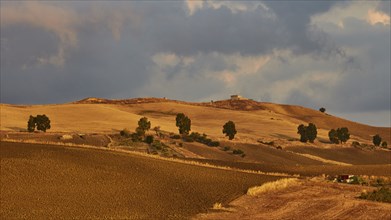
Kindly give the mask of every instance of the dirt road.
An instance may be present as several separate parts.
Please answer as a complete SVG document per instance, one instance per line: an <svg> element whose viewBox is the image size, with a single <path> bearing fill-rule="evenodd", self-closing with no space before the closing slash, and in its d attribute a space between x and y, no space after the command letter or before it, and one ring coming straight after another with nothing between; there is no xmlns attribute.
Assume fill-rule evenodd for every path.
<svg viewBox="0 0 391 220"><path fill-rule="evenodd" d="M391 204L387 203L381 203L358 199L357 197L363 189L372 190L373 188L344 184L322 182L306 181L302 180L300 185L292 186L281 190L263 193L256 196L250 196L246 195L241 197L229 204L229 212L220 211L207 214L200 214L195 219L260 219L336 219L391 219Z"/></svg>

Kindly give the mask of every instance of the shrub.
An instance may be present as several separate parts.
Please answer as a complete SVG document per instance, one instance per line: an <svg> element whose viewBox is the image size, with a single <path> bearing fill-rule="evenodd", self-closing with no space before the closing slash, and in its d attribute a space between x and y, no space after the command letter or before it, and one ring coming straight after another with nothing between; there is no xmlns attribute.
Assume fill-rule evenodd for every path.
<svg viewBox="0 0 391 220"><path fill-rule="evenodd" d="M381 145L381 146L385 148L386 146L387 148L388 144L386 141L383 141Z"/></svg>
<svg viewBox="0 0 391 220"><path fill-rule="evenodd" d="M382 139L380 136L381 135L375 134L377 135L373 136L373 144L376 146L380 146Z"/></svg>
<svg viewBox="0 0 391 220"><path fill-rule="evenodd" d="M153 143L154 139L155 138L151 135L147 135L149 136L146 136L145 141L144 139L145 143L149 144L149 145Z"/></svg>
<svg viewBox="0 0 391 220"><path fill-rule="evenodd" d="M235 134L236 136L237 131L235 127L235 123L232 121L228 121L228 122L224 124L222 133L229 137L229 141L230 140L234 139Z"/></svg>
<svg viewBox="0 0 391 220"><path fill-rule="evenodd" d="M233 154L243 154L244 152L240 149L234 149L233 152Z"/></svg>
<svg viewBox="0 0 391 220"><path fill-rule="evenodd" d="M363 192L359 197L359 198L364 199L381 202L384 202L391 203L391 192L390 188L382 187L379 189L375 190L372 192Z"/></svg>
<svg viewBox="0 0 391 220"><path fill-rule="evenodd" d="M181 137L182 136L176 134L169 137L172 139L180 139Z"/></svg>
<svg viewBox="0 0 391 220"><path fill-rule="evenodd" d="M132 133L130 136L131 140L134 142L138 142L142 141L142 136L141 136L137 133Z"/></svg>
<svg viewBox="0 0 391 220"><path fill-rule="evenodd" d="M180 135L181 134L188 134L191 129L191 121L186 115L182 113L178 113L176 117L176 126L178 127Z"/></svg>
<svg viewBox="0 0 391 220"><path fill-rule="evenodd" d="M327 110L323 107L322 107L318 110L323 113Z"/></svg>
<svg viewBox="0 0 391 220"><path fill-rule="evenodd" d="M217 147L220 146L220 142L216 141L211 141L209 144L209 146L213 147Z"/></svg>
<svg viewBox="0 0 391 220"><path fill-rule="evenodd" d="M228 151L232 148L231 147L227 146L224 146L223 151Z"/></svg>
<svg viewBox="0 0 391 220"><path fill-rule="evenodd" d="M159 140L154 140L152 144L151 143L151 147L157 150L162 150L164 146Z"/></svg>
<svg viewBox="0 0 391 220"><path fill-rule="evenodd" d="M185 135L187 136L183 136L183 141L188 142L194 142L194 141L193 137L189 136Z"/></svg>
<svg viewBox="0 0 391 220"><path fill-rule="evenodd" d="M120 135L123 137L129 138L131 135L130 131L129 130L125 128L126 129L124 129L120 131Z"/></svg>
<svg viewBox="0 0 391 220"><path fill-rule="evenodd" d="M353 147L360 147L361 146L359 142L355 141L353 141L352 144Z"/></svg>

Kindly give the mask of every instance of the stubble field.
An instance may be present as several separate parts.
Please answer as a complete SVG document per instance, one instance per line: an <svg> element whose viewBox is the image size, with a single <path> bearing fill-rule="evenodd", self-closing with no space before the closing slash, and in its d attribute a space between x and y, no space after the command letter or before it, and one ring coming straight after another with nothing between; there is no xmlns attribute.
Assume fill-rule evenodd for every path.
<svg viewBox="0 0 391 220"><path fill-rule="evenodd" d="M63 217L84 219L91 218L111 218L115 219L124 218L151 219L161 218L166 219L181 219L190 217L201 212L205 212L217 202L225 204L244 194L249 187L278 179L280 177L251 174L208 168L138 156L92 149L85 149L46 145L0 142L1 168L1 211L0 215L2 219L28 218L32 219L57 218Z"/></svg>

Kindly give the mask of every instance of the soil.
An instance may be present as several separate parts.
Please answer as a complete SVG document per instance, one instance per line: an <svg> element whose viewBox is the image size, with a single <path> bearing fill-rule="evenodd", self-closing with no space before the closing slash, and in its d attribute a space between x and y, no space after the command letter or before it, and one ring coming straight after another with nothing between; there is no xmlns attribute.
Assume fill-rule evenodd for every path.
<svg viewBox="0 0 391 220"><path fill-rule="evenodd" d="M203 167L116 152L112 152L95 149L88 149L36 144L0 142L1 168L1 200L0 219L61 219L65 218L77 219L186 219L201 212L205 212L217 202L226 204L244 194L249 187L278 179L279 177L251 174Z"/></svg>

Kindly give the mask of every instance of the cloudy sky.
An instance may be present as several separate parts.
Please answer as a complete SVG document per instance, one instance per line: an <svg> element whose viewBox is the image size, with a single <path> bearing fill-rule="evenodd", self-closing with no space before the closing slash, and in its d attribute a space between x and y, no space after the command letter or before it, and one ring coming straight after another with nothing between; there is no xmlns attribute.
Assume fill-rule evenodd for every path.
<svg viewBox="0 0 391 220"><path fill-rule="evenodd" d="M65 2L1 1L1 102L17 104L39 104L68 102L88 97L116 98L147 97L162 97L190 101L205 101L225 99L232 94L238 94L260 101L300 105L317 109L323 106L329 113L363 123L380 126L391 126L390 87L390 1L226 1L137 1L129 2L79 1Z"/></svg>

